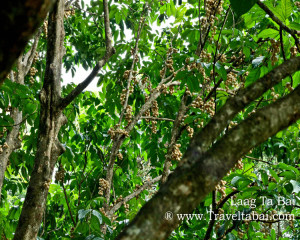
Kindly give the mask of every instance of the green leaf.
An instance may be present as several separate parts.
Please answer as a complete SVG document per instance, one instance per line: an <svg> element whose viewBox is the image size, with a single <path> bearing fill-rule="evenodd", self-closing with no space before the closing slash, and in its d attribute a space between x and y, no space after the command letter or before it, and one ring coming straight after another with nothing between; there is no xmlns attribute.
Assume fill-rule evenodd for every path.
<svg viewBox="0 0 300 240"><path fill-rule="evenodd" d="M269 169L269 171L272 177L278 182L280 181L280 180L277 174L273 169Z"/></svg>
<svg viewBox="0 0 300 240"><path fill-rule="evenodd" d="M102 224L102 216L98 211L94 210L93 209L92 213L94 216L98 218L100 224Z"/></svg>
<svg viewBox="0 0 300 240"><path fill-rule="evenodd" d="M300 31L300 23L295 22L291 22L289 25L289 27L293 29L298 30Z"/></svg>
<svg viewBox="0 0 300 240"><path fill-rule="evenodd" d="M271 232L271 240L276 240L276 233L274 229L272 229Z"/></svg>
<svg viewBox="0 0 300 240"><path fill-rule="evenodd" d="M300 174L298 169L294 167L284 163L280 163L276 166L280 169L289 170L295 172L299 177L299 173Z"/></svg>
<svg viewBox="0 0 300 240"><path fill-rule="evenodd" d="M281 0L281 14L284 20L288 19L288 18L291 14L293 10L293 8L290 0Z"/></svg>
<svg viewBox="0 0 300 240"><path fill-rule="evenodd" d="M274 15L278 17L279 19L280 20L285 23L286 19L287 19L286 16L289 10L288 3L286 3L286 0L282 0L280 5L279 5L275 7L269 2L265 3L268 8L274 13ZM283 6L284 5L286 6Z"/></svg>
<svg viewBox="0 0 300 240"><path fill-rule="evenodd" d="M84 219L87 214L92 211L92 209L84 210L85 209L80 209L78 212L78 219L80 220Z"/></svg>
<svg viewBox="0 0 300 240"><path fill-rule="evenodd" d="M250 48L246 47L244 47L243 50L244 53L246 58L249 58L251 53L250 52Z"/></svg>
<svg viewBox="0 0 300 240"><path fill-rule="evenodd" d="M266 29L259 33L258 36L260 38L276 38L279 34L280 33L276 30L272 29L268 28L270 29Z"/></svg>
<svg viewBox="0 0 300 240"><path fill-rule="evenodd" d="M260 170L261 174L262 181L264 185L268 185L268 176L264 170Z"/></svg>
<svg viewBox="0 0 300 240"><path fill-rule="evenodd" d="M239 16L240 16L246 13L254 6L257 1L258 0L230 0L233 11Z"/></svg>
<svg viewBox="0 0 300 240"><path fill-rule="evenodd" d="M273 182L270 182L268 187L268 191L273 191L277 186L278 185Z"/></svg>
<svg viewBox="0 0 300 240"><path fill-rule="evenodd" d="M259 78L260 74L260 70L259 68L257 69L252 70L246 79L245 86L246 87L253 83Z"/></svg>
<svg viewBox="0 0 300 240"><path fill-rule="evenodd" d="M288 180L295 179L296 177L294 173L290 171L287 171L283 172L279 175L282 177L284 177Z"/></svg>
<svg viewBox="0 0 300 240"><path fill-rule="evenodd" d="M224 81L227 79L227 74L226 70L223 65L218 62L216 64L216 72L222 77Z"/></svg>

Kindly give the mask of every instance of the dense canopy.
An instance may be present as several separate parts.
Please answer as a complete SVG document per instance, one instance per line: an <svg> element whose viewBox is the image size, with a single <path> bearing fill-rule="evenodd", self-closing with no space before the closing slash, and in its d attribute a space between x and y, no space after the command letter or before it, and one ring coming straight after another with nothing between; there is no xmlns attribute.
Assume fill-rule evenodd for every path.
<svg viewBox="0 0 300 240"><path fill-rule="evenodd" d="M5 16L23 16L10 19L10 23L19 25L12 34L5 25L5 35L0 42L0 77L6 80L0 87L0 239L28 240L81 239L89 240L112 239L132 240L137 239L225 239L229 240L240 239L299 239L300 231L300 102L300 2L293 0L148 0L34 1L37 5L28 0L13 6L9 4ZM97 82L98 89L86 90L92 81ZM69 81L66 72L81 83L77 85ZM79 73L79 68L85 68L86 76ZM28 22L19 22L31 13ZM35 29L32 39L28 41Z"/></svg>

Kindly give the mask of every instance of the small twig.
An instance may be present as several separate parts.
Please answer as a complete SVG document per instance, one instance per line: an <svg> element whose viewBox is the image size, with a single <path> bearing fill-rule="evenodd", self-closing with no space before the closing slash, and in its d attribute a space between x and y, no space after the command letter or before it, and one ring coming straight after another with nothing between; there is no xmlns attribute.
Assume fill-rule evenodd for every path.
<svg viewBox="0 0 300 240"><path fill-rule="evenodd" d="M162 55L158 52L157 51L155 48L154 50L162 59L162 60L166 61L165 60Z"/></svg>
<svg viewBox="0 0 300 240"><path fill-rule="evenodd" d="M127 196L120 202L119 202L112 207L108 212L108 216L109 214L110 216L116 212L123 204L129 201L140 194L142 192L146 189L150 187L155 183L159 181L161 178L161 176L159 176L145 183L134 192L131 194Z"/></svg>
<svg viewBox="0 0 300 240"><path fill-rule="evenodd" d="M260 159L249 156L245 156L245 157L250 159L253 160L260 162L261 162L271 165L271 163Z"/></svg>
<svg viewBox="0 0 300 240"><path fill-rule="evenodd" d="M73 221L73 225L75 228L76 224L76 223L73 217L69 203L67 196L67 195L64 185L63 180L62 182L62 186L65 198L69 213L71 217L72 223Z"/></svg>
<svg viewBox="0 0 300 240"><path fill-rule="evenodd" d="M133 71L136 61L136 59L138 51L138 44L140 39L140 35L142 31L144 24L144 22L141 17L139 24L136 39L135 45L133 53L133 60L129 74L129 76L127 82L127 88L125 100L121 114L119 120L118 124L121 124L122 121L128 105L128 101L130 93L130 88L131 82L133 75Z"/></svg>
<svg viewBox="0 0 300 240"><path fill-rule="evenodd" d="M21 122L11 125L1 125L0 127L12 127L20 125L25 122L28 118L29 116L33 115L38 111L35 110L34 112L28 115L23 119L22 120Z"/></svg>
<svg viewBox="0 0 300 240"><path fill-rule="evenodd" d="M148 116L150 117L146 116L142 116L141 119L147 119L157 121L169 121L174 122L175 120L167 118L163 118Z"/></svg>
<svg viewBox="0 0 300 240"><path fill-rule="evenodd" d="M286 57L284 49L283 41L283 37L282 28L280 25L280 32L279 30L280 36L280 42L282 54L284 61L288 60L286 58ZM293 79L292 75L290 75L291 81L291 85L293 88Z"/></svg>
<svg viewBox="0 0 300 240"><path fill-rule="evenodd" d="M161 183L167 182L166 181L170 173L171 161L172 160L171 156L174 149L173 149L182 132L180 128L180 126L183 120L185 114L188 109L186 105L186 104L188 97L186 93L186 91L182 97L180 106L177 114L176 119L174 122L171 134L171 138L170 143L168 146L167 154L165 160L162 176L161 181Z"/></svg>

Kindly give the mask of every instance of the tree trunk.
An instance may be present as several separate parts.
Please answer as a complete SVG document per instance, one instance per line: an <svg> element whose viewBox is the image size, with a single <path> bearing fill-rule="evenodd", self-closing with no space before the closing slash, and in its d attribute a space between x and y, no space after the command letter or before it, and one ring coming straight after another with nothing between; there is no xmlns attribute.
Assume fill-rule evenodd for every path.
<svg viewBox="0 0 300 240"><path fill-rule="evenodd" d="M48 37L47 58L44 84L40 94L40 103L41 103L39 132L37 149L34 167L30 180L24 204L14 238L16 240L29 240L36 239L40 226L47 199L48 192L52 177L53 170L58 157L64 152L64 148L57 138L61 126L66 123L66 118L62 113L62 109L58 107L61 99L61 85L60 81L61 73L61 65L63 54L63 50L64 30L63 26L64 4L64 0L58 0L49 16L48 25Z"/></svg>
<svg viewBox="0 0 300 240"><path fill-rule="evenodd" d="M12 108L11 116L14 121L14 124L12 128L8 133L6 139L6 146L2 146L3 150L3 151L0 155L0 202L1 200L1 192L2 188L8 161L11 154L14 150L20 147L20 140L19 142L18 137L20 126L20 124L19 124L22 120L22 112L17 108ZM20 84L24 84L24 74L22 62L21 57L18 60L18 67L17 65L18 73L17 71L16 79L12 79L14 78L13 73L11 75L12 81L16 82Z"/></svg>
<svg viewBox="0 0 300 240"><path fill-rule="evenodd" d="M112 45L112 37L110 27L108 1L103 0L106 50L105 54L96 65L88 77L83 81L68 95L64 98L61 98L61 68L64 49L64 27L63 23L64 9L64 0L58 0L49 15L48 26L48 34L47 55L46 68L43 87L40 93L40 100L41 106L39 124L39 132L37 150L35 158L35 162L21 214L15 234L14 240L29 240L36 239L41 222L47 199L48 192L52 177L53 170L58 158L65 150L63 146L58 139L58 134L61 126L65 124L67 120L63 113L64 108L74 100L89 84L97 75L100 70L115 52L115 50Z"/></svg>
<svg viewBox="0 0 300 240"><path fill-rule="evenodd" d="M0 155L0 203L1 201L1 193L6 170L8 161L11 154L14 150L22 146L21 145L21 144L19 140L18 141L18 137L20 126L19 124L22 120L22 112L17 108L13 108L12 111L11 116L14 121L14 124L17 124L12 127L11 131L9 131L7 135L6 140L7 147L3 146L3 151Z"/></svg>
<svg viewBox="0 0 300 240"><path fill-rule="evenodd" d="M1 200L1 192L5 175L6 168L11 154L16 149L21 147L21 142L18 137L19 132L22 121L22 112L17 108L12 108L11 116L14 121L12 128L8 133L6 139L6 143L8 147L5 147L3 152L0 155L0 202ZM12 81L23 85L25 76L29 71L32 64L34 60L34 57L40 36L40 30L36 35L33 43L30 50L23 56L22 54L18 59L17 66L17 73L15 78L12 70L10 78Z"/></svg>

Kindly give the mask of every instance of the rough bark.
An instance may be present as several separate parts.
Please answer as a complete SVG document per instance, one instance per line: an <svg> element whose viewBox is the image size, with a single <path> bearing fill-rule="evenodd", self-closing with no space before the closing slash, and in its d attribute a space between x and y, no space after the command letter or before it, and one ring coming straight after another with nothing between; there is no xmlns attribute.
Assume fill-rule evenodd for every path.
<svg viewBox="0 0 300 240"><path fill-rule="evenodd" d="M52 177L53 170L58 158L65 150L63 146L58 139L58 134L61 126L65 124L67 120L63 113L64 108L83 91L94 78L102 66L104 66L115 51L112 46L110 25L109 24L109 13L107 0L103 1L105 19L106 45L106 52L104 56L95 67L90 75L80 84L65 98L61 98L61 68L64 49L64 27L63 23L64 9L64 0L58 0L49 15L48 24L48 32L47 57L45 74L43 87L40 93L40 103L41 107L39 121L39 132L37 150L35 158L34 168L32 172L23 207L14 238L14 240L29 240L36 239L46 205L48 192Z"/></svg>
<svg viewBox="0 0 300 240"><path fill-rule="evenodd" d="M191 144L184 156L185 160L182 166L178 167L169 177L166 183L162 185L158 193L143 207L135 218L116 239L128 240L143 239L156 239L154 240L167 239L168 235L181 223L175 214L184 213L191 213L196 206L204 199L207 194L213 190L215 186L230 169L234 166L236 162L252 148L260 144L281 130L292 124L300 118L300 85L292 93L272 104L259 110L229 132L215 144L214 144L210 150L203 154L200 148L195 142ZM173 218L169 220L164 219L165 213L169 211L173 213Z"/></svg>
<svg viewBox="0 0 300 240"><path fill-rule="evenodd" d="M59 155L63 153L64 149L58 140L57 136L61 126L67 121L58 105L61 95L61 87L60 83L61 69L61 65L63 54L63 48L64 30L63 26L64 4L64 0L58 0L49 16L48 25L48 38L47 55L46 68L44 82L40 95L41 110L40 111L40 125L39 130L38 143L33 172L32 172L23 207L14 238L16 240L28 240L36 239L42 220L54 166Z"/></svg>
<svg viewBox="0 0 300 240"><path fill-rule="evenodd" d="M29 40L44 20L47 14L53 5L56 0L17 0L13 1L5 1L1 2L0 19L1 24L0 31L2 34L0 41L1 48L0 53L0 86L2 84L12 67L12 66L24 49Z"/></svg>

